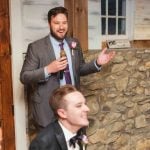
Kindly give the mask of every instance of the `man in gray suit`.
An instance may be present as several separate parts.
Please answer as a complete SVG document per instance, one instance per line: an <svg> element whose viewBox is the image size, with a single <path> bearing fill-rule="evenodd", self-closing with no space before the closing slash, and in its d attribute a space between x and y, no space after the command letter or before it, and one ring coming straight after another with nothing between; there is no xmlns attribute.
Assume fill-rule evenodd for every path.
<svg viewBox="0 0 150 150"><path fill-rule="evenodd" d="M101 70L101 65L108 63L114 56L115 54L113 51L105 54L106 48L101 52L96 59L88 63L84 62L82 51L80 44L78 40L74 38L67 37L68 25L68 12L66 8L62 7L57 7L52 9L48 13L48 21L50 30L50 34L45 37L30 44L29 44L26 57L20 74L20 79L22 83L28 85L28 91L30 91L29 100L31 104L31 108L33 117L36 122L39 126L44 127L48 125L54 118L53 112L49 107L48 101L50 97L53 90L57 88L61 85L70 84L74 85L78 90L80 86L80 76L86 75L88 74L97 72ZM69 74L70 82L71 83L67 82L66 76L66 72ZM64 49L66 54L60 57L60 52Z"/></svg>

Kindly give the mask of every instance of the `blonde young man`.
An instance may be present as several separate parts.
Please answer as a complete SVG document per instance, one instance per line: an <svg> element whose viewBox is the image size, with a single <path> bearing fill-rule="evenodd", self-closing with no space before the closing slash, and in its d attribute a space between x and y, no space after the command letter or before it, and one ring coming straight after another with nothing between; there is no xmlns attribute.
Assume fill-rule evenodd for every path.
<svg viewBox="0 0 150 150"><path fill-rule="evenodd" d="M81 129L89 125L88 116L89 109L86 104L86 100L82 94L82 93L77 90L76 89L76 88L71 85L65 85L54 91L52 96L50 100L50 105L52 108L57 119L56 121L51 123L38 134L36 138L32 141L29 149L32 150L84 150L85 148L82 144L85 139L85 134L84 136Z"/></svg>

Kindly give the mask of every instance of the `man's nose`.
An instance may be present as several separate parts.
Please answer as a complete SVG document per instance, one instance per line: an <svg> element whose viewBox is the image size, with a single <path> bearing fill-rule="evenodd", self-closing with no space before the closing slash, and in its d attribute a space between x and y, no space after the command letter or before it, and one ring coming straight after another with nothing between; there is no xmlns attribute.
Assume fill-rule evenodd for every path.
<svg viewBox="0 0 150 150"><path fill-rule="evenodd" d="M59 27L61 29L63 29L64 25L63 27L63 24L60 24Z"/></svg>
<svg viewBox="0 0 150 150"><path fill-rule="evenodd" d="M86 104L85 106L85 111L89 112L90 110L90 109Z"/></svg>

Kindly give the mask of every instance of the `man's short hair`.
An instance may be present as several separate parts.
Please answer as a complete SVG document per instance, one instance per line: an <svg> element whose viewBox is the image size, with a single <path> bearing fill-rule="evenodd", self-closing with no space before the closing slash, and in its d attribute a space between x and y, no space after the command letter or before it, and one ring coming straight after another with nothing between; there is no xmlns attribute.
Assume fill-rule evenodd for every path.
<svg viewBox="0 0 150 150"><path fill-rule="evenodd" d="M68 10L66 8L62 7L56 7L51 9L50 9L48 13L48 22L51 22L51 17L53 16L54 17L58 14L64 14L67 18L68 20Z"/></svg>
<svg viewBox="0 0 150 150"><path fill-rule="evenodd" d="M66 107L66 103L64 99L65 96L70 93L77 91L77 90L74 86L70 85L65 85L63 86L62 86L59 88L53 91L52 95L49 102L50 106L52 109L54 113L54 114L57 118L59 117L57 113L57 110L61 108L65 109Z"/></svg>

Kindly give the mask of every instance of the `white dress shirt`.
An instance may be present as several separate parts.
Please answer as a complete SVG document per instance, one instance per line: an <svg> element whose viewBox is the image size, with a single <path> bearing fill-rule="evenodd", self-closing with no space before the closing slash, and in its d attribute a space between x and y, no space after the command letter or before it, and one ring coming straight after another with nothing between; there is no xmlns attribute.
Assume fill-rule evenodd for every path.
<svg viewBox="0 0 150 150"><path fill-rule="evenodd" d="M64 39L63 41L64 45L63 45L65 52L67 56L69 67L70 74L72 83L72 85L74 85L74 81L75 83L74 78L72 64L71 52L68 44L66 40ZM59 59L60 57L60 45L59 47L60 42L59 42L54 38L50 35L50 39L53 47L56 59ZM60 85L65 85L66 83L64 75L62 80L60 80Z"/></svg>
<svg viewBox="0 0 150 150"><path fill-rule="evenodd" d="M80 150L79 146L76 142L75 149L74 147L69 145L69 140L77 134L75 133L73 133L68 130L68 129L63 126L61 122L59 122L60 125L63 131L67 145L68 150ZM84 150L84 148L82 149Z"/></svg>

